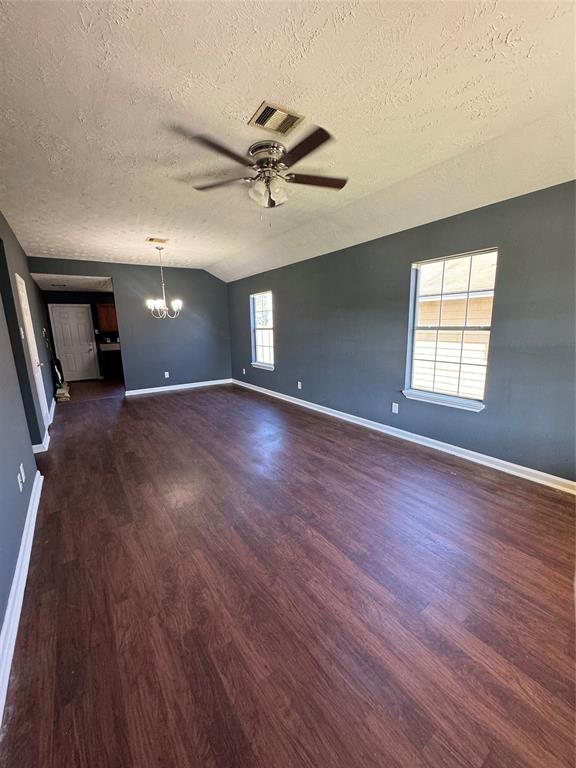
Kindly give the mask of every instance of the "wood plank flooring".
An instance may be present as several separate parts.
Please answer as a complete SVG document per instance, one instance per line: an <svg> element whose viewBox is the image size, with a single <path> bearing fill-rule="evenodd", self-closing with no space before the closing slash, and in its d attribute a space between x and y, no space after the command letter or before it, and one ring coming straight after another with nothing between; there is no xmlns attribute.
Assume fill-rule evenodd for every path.
<svg viewBox="0 0 576 768"><path fill-rule="evenodd" d="M65 405L70 402L75 403L90 400L95 400L112 397L123 397L125 392L125 387L123 382L119 381L102 379L103 380L95 380L75 381L70 383L70 400L61 404Z"/></svg>
<svg viewBox="0 0 576 768"><path fill-rule="evenodd" d="M573 623L571 581L574 544L574 499L566 494L230 386L154 396L73 402L57 408L50 450L39 458L46 477L0 747L0 765L13 768L560 768L573 765Z"/></svg>

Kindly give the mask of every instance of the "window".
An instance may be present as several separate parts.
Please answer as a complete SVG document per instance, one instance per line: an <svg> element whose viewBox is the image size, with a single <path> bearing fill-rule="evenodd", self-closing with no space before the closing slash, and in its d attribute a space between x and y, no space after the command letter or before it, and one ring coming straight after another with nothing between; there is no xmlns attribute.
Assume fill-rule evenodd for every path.
<svg viewBox="0 0 576 768"><path fill-rule="evenodd" d="M252 342L252 366L274 370L274 332L272 292L268 291L251 295L250 299Z"/></svg>
<svg viewBox="0 0 576 768"><path fill-rule="evenodd" d="M486 377L497 259L496 249L482 252L413 264L410 353L407 374L407 388L403 392L407 397L477 411L482 411Z"/></svg>

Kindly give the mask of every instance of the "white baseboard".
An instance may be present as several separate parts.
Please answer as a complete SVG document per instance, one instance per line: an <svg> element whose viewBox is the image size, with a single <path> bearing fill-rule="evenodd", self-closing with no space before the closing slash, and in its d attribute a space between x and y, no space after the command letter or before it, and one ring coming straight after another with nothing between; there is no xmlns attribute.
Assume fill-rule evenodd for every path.
<svg viewBox="0 0 576 768"><path fill-rule="evenodd" d="M130 396L146 394L160 393L173 391L190 389L218 385L228 384L232 383L232 378L226 379L205 381L190 383L164 386L140 389L126 390L125 395Z"/></svg>
<svg viewBox="0 0 576 768"><path fill-rule="evenodd" d="M498 470L572 494L576 495L576 482L527 467L493 457L427 437L396 428L377 422L359 417L305 400L254 385L240 380L232 379L232 383L284 401L380 432L422 445Z"/></svg>
<svg viewBox="0 0 576 768"><path fill-rule="evenodd" d="M42 443L38 444L33 444L32 449L35 454L45 452L47 451L49 446L50 440L50 435L47 428L46 428L44 436Z"/></svg>
<svg viewBox="0 0 576 768"><path fill-rule="evenodd" d="M49 411L49 419L48 426L51 425L54 419L55 410L56 402L54 398L53 397Z"/></svg>
<svg viewBox="0 0 576 768"><path fill-rule="evenodd" d="M29 564L34 534L36 518L42 489L43 477L40 472L36 471L24 527L17 561L0 636L0 725L2 721L15 643L17 635Z"/></svg>
<svg viewBox="0 0 576 768"><path fill-rule="evenodd" d="M38 444L33 444L32 449L35 454L45 452L47 451L49 446L50 440L50 435L48 430L54 419L55 410L56 402L53 397L51 404L48 415L48 422L45 428L45 431L42 443Z"/></svg>

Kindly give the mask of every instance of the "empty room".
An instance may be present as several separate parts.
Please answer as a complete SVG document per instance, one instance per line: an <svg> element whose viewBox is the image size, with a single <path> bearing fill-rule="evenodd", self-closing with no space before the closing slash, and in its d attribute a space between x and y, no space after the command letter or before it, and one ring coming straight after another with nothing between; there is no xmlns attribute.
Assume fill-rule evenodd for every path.
<svg viewBox="0 0 576 768"><path fill-rule="evenodd" d="M413 0L18 1L0 4L0 768L575 768L574 608L576 353L576 4L570 0Z"/></svg>

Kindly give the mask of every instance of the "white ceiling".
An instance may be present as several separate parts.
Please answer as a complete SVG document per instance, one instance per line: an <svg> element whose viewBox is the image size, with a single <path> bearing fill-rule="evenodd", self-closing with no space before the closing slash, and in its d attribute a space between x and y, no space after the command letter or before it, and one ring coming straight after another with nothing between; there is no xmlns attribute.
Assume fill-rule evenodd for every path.
<svg viewBox="0 0 576 768"><path fill-rule="evenodd" d="M67 275L36 273L32 273L31 276L41 290L50 291L83 292L113 292L113 287L112 279L109 277L77 275Z"/></svg>
<svg viewBox="0 0 576 768"><path fill-rule="evenodd" d="M574 178L574 5L570 2L255 2L179 3L1 2L0 9L2 100L0 119L0 207L29 255L156 264L156 251L143 241L149 235L169 237L165 263L203 268L229 281ZM271 135L246 123L264 98L307 116L307 122L290 136L289 145L298 141L314 122L328 129L337 139L297 165L295 170L350 176L349 184L340 192L293 186L288 204L273 210L258 209L241 186L200 193L180 179L188 173L193 180L237 175L239 166L175 135L167 126L176 121L196 132L208 132L242 154L252 142Z"/></svg>

